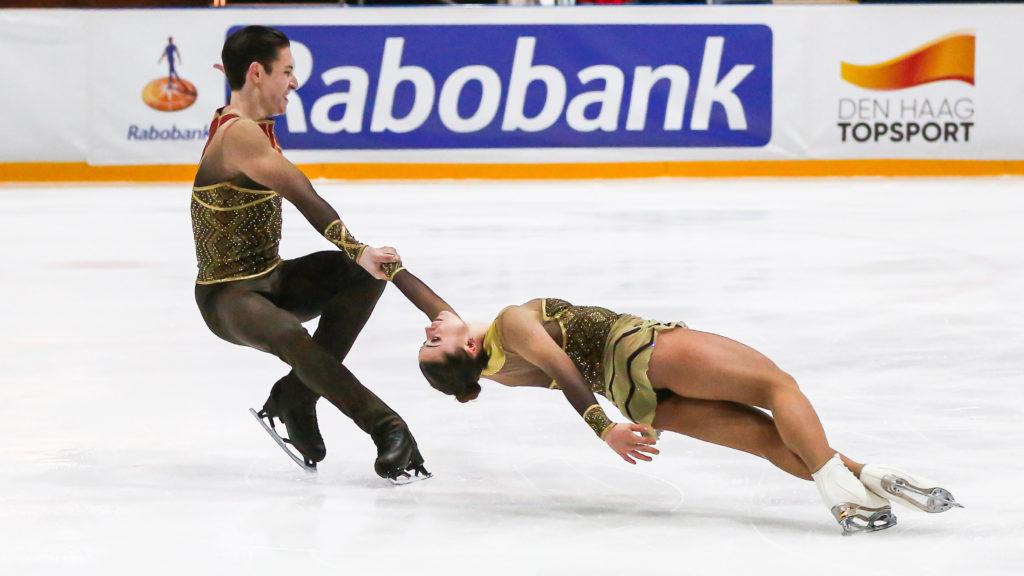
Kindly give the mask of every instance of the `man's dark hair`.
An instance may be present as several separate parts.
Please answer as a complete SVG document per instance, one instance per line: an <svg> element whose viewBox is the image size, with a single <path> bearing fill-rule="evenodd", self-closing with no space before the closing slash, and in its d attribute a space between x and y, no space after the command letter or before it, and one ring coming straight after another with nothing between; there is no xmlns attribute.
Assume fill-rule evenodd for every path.
<svg viewBox="0 0 1024 576"><path fill-rule="evenodd" d="M272 72L272 63L278 59L280 49L289 46L290 42L285 34L273 28L256 25L251 25L233 32L225 41L222 51L222 62L231 90L240 90L244 84L248 68L252 62L259 62L268 73Z"/></svg>
<svg viewBox="0 0 1024 576"><path fill-rule="evenodd" d="M444 360L439 362L423 362L419 364L421 372L433 388L449 395L454 395L462 401L463 397L473 396L481 390L478 380L489 359L489 355L484 350L480 350L476 357L472 357L462 348L453 353L446 355Z"/></svg>

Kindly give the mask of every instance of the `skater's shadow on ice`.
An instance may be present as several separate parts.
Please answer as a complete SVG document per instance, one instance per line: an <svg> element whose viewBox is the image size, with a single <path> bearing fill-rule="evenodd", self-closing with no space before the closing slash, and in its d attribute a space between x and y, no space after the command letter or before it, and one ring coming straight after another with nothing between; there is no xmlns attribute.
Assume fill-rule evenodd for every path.
<svg viewBox="0 0 1024 576"><path fill-rule="evenodd" d="M826 521L801 520L796 518L774 515L768 515L751 513L748 508L732 510L718 508L716 509L683 509L677 514L680 518L688 520L697 520L701 524L711 524L748 525L758 530L767 529L774 533L789 532L800 534L811 532L818 532L832 534L832 532L823 531L823 527L831 525Z"/></svg>
<svg viewBox="0 0 1024 576"><path fill-rule="evenodd" d="M809 516L807 521L782 514L779 510L759 511L736 501L737 508L691 507L682 487L676 482L633 468L543 458L528 462L512 463L500 469L492 467L449 471L421 484L403 489L415 494L416 507L431 508L438 516L448 516L451 520L472 522L476 517L519 519L528 524L535 521L576 523L583 519L589 524L617 523L635 521L665 527L696 527L707 524L755 526L777 532L803 533L819 529L821 525Z"/></svg>

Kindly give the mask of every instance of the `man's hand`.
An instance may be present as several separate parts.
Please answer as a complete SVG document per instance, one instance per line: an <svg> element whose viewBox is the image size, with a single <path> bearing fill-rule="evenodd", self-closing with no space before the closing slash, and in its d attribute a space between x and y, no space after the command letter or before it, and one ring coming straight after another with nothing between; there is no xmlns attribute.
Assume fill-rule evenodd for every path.
<svg viewBox="0 0 1024 576"><path fill-rule="evenodd" d="M652 462L652 458L643 453L655 455L661 453L653 445L657 439L643 436L643 433L648 432L648 427L633 423L626 424L618 422L605 432L603 440L626 461L631 464L636 464L635 459Z"/></svg>
<svg viewBox="0 0 1024 576"><path fill-rule="evenodd" d="M381 264L385 263L400 262L401 260L394 247L385 247L375 248L368 245L363 251L357 263L377 279L387 280L387 276L381 268Z"/></svg>

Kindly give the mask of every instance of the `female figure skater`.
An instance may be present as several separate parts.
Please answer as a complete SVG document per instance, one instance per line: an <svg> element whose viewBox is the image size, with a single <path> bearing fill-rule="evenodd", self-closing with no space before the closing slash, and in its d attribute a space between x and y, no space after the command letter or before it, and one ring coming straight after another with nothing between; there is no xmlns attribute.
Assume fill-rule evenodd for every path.
<svg viewBox="0 0 1024 576"><path fill-rule="evenodd" d="M597 307L575 306L561 299L538 299L504 308L490 324L465 323L442 299L406 269L391 264L388 277L432 322L426 329L426 340L419 352L420 368L432 387L465 403L481 393L480 376L508 386L546 387L560 390L594 432L628 463L651 460L657 454L655 430L667 430L760 456L793 476L814 481L822 499L846 534L882 530L897 523L888 499L899 499L927 512L941 512L960 506L949 492L930 481L888 466L857 463L829 446L820 420L793 378L757 351L728 338L687 328L683 322L661 323ZM632 423L611 422L595 399L595 392L613 402Z"/></svg>

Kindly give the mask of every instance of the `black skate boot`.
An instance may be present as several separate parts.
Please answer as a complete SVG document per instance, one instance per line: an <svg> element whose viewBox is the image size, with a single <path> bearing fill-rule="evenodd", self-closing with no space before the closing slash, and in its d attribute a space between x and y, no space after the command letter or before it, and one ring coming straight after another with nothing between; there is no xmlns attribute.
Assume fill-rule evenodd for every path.
<svg viewBox="0 0 1024 576"><path fill-rule="evenodd" d="M423 466L423 460L408 426L400 416L371 391L364 386L346 369L343 373L350 377L339 381L323 394L326 399L348 417L363 431L370 436L377 448L377 457L374 464L374 470L379 477L388 479L397 485L426 478L430 476ZM415 479L410 472L415 473Z"/></svg>
<svg viewBox="0 0 1024 576"><path fill-rule="evenodd" d="M371 432L371 437L377 447L378 454L374 466L375 471L380 477L388 479L397 484L405 483L413 478L410 471L419 479L432 476L424 467L424 461L418 449L416 442L404 421L396 415L392 415L381 420Z"/></svg>
<svg viewBox="0 0 1024 576"><path fill-rule="evenodd" d="M424 460L418 449L415 440L413 440L413 453L410 459L409 465L406 469L407 472L413 472L414 476L428 478L432 476L424 467Z"/></svg>
<svg viewBox="0 0 1024 576"><path fill-rule="evenodd" d="M272 429L274 425L273 418L279 418L287 428L288 438L282 439L294 447L304 458L307 465L315 468L316 463L322 461L326 455L326 448L318 426L316 406L319 396L307 388L296 378L290 374L276 382L258 417L269 419Z"/></svg>

